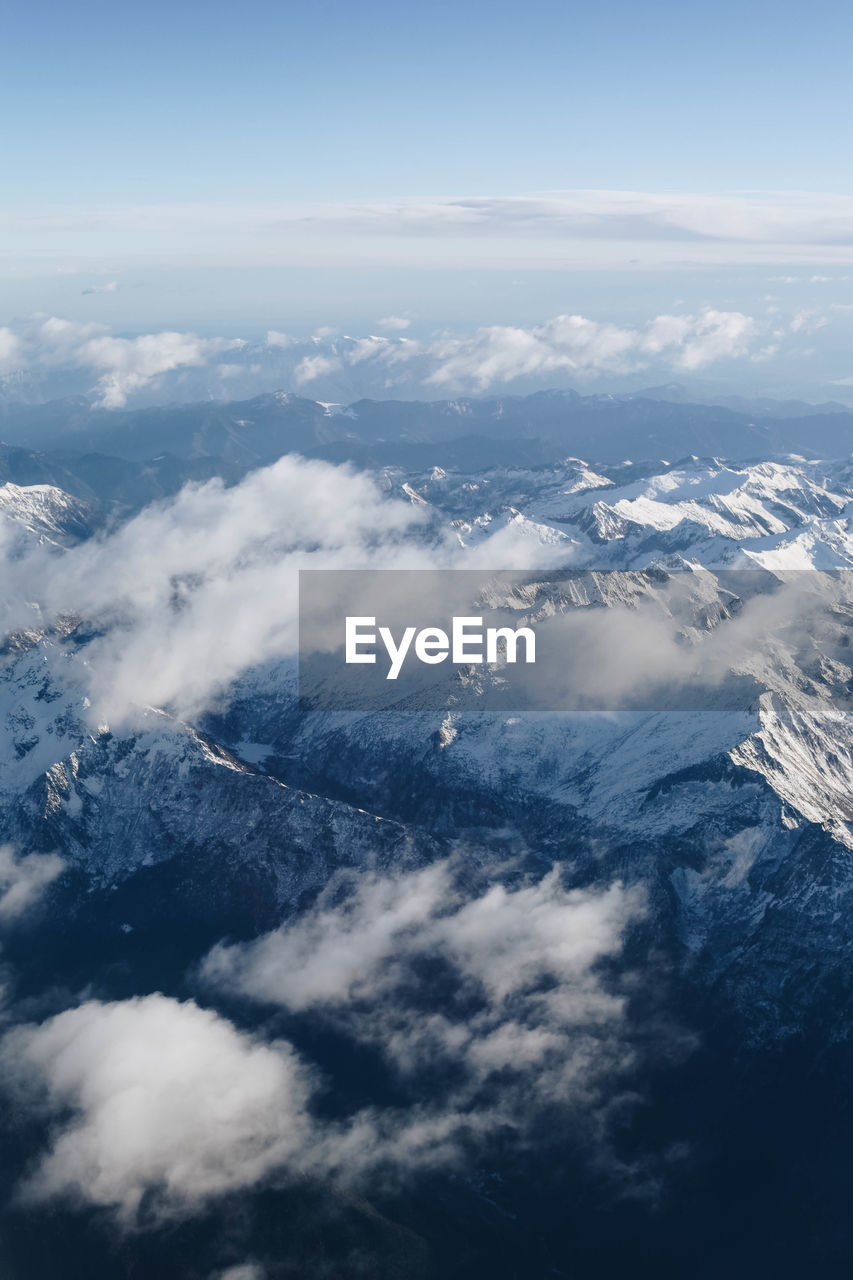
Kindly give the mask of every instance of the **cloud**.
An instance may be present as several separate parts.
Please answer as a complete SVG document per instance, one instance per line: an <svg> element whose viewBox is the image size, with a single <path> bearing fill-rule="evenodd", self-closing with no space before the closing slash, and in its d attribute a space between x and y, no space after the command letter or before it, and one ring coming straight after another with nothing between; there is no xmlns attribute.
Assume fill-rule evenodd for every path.
<svg viewBox="0 0 853 1280"><path fill-rule="evenodd" d="M100 395L98 406L108 408L120 408L125 404L129 393L145 386L159 375L178 368L204 365L211 355L238 349L246 344L240 339L202 339L190 333L163 332L129 339L106 336L89 338L77 349L76 356L80 363L102 372L98 380Z"/></svg>
<svg viewBox="0 0 853 1280"><path fill-rule="evenodd" d="M273 330L268 330L266 337L267 346L285 349L297 343L298 340L286 334Z"/></svg>
<svg viewBox="0 0 853 1280"><path fill-rule="evenodd" d="M546 379L560 372L578 379L638 371L659 360L680 371L696 371L721 360L756 358L761 327L751 316L708 308L695 315L659 315L641 329L628 328L578 315L561 315L537 327L487 326L467 335L444 335L427 342L395 341L377 336L335 344L333 351L305 356L294 370L294 381L303 386L353 367L370 365L389 387L411 384L451 391L465 390L477 392L521 379Z"/></svg>
<svg viewBox="0 0 853 1280"><path fill-rule="evenodd" d="M388 993L407 982L413 957L441 954L464 981L473 980L487 996L493 1011L530 992L538 1009L548 996L537 989L543 979L584 982L598 960L614 951L628 921L640 912L639 896L616 883L604 892L564 889L557 868L537 882L511 890L497 883L478 896L467 896L452 865L444 862L394 878L361 871L341 905L334 901L347 877L326 891L317 905L280 929L253 942L215 948L202 970L206 980L231 992L294 1010L375 1002L380 1007ZM596 1003L601 992L596 980L592 981ZM591 1011L577 1006L585 1018ZM613 1008L609 997L602 1006Z"/></svg>
<svg viewBox="0 0 853 1280"><path fill-rule="evenodd" d="M147 707L191 720L220 701L249 668L294 658L298 645L298 570L307 569L490 570L496 563L510 569L580 566L590 548L513 514L465 529L447 521L426 501L391 497L370 474L290 455L228 487L220 480L185 487L177 497L151 506L121 526L63 551L40 545L10 549L6 559L0 631L49 631L65 618L89 623L87 641L69 650L65 670L87 699L91 724L119 726L147 718ZM622 706L627 699L683 696L680 690L728 688L730 673L804 612L814 620L816 606L789 584L774 597L762 595L708 635L695 621L718 588L696 573L676 576L642 608L558 609L556 617L539 618L542 644L534 680L515 685L525 705L576 705L580 690L593 706ZM694 520L731 539L743 533L743 523L695 504L665 509L650 493L615 501L612 517L629 525L655 520L662 527ZM413 583L414 599L390 591L386 607L421 618L432 590L438 594L436 617L448 611L448 574L402 575ZM336 599L335 643L340 617L365 610ZM459 575L460 600L451 612L467 612L466 575ZM403 614L385 619L394 626L408 625ZM545 672L549 653L558 667Z"/></svg>
<svg viewBox="0 0 853 1280"><path fill-rule="evenodd" d="M852 277L845 274L824 275L820 274L813 274L807 277L796 275L779 275L768 277L772 281L788 285L803 283L815 284L820 283L826 283L830 284L848 282Z"/></svg>
<svg viewBox="0 0 853 1280"><path fill-rule="evenodd" d="M645 324L623 325L578 314L561 314L535 326L489 325L470 332L439 332L420 340L382 334L355 337L320 328L309 338L300 338L269 329L261 350L237 338L201 338L192 333L168 332L118 338L105 325L39 317L23 325L0 330L0 369L22 368L43 376L47 395L51 378L61 371L63 386L93 374L98 407L119 409L134 395L161 389L169 399L221 397L230 381L233 397L289 388L342 402L345 396L478 393L523 381L537 386L559 379L580 382L656 369L679 373L703 371L720 362L766 360L779 350L777 339L823 324L811 309L795 312L782 329L773 329L768 313L760 319L744 313L707 306L698 311L652 316ZM386 321L402 326L403 317L386 317ZM190 371L209 368L209 373L193 376Z"/></svg>
<svg viewBox="0 0 853 1280"><path fill-rule="evenodd" d="M55 854L31 854L18 858L12 845L0 845L0 921L5 922L15 919L33 905L45 888L57 878L66 867L62 858Z"/></svg>
<svg viewBox="0 0 853 1280"><path fill-rule="evenodd" d="M296 652L297 569L310 567L409 566L427 565L433 553L414 536L428 519L428 510L406 501L388 499L374 479L351 469L287 456L228 488L220 480L185 487L175 499L151 506L107 536L91 539L58 558L42 547L6 566L3 630L33 624L33 598L37 600L41 625L49 626L64 614L94 620L102 632L81 655L80 678L86 681L96 718L119 719L141 705L172 705L183 714L195 713L250 665Z"/></svg>
<svg viewBox="0 0 853 1280"><path fill-rule="evenodd" d="M338 1120L322 1119L315 1108L321 1077L289 1043L239 1031L216 1012L157 994L107 1004L93 999L39 1023L14 1027L0 1041L0 1071L15 1104L51 1122L49 1142L18 1193L26 1204L66 1199L110 1209L125 1228L195 1213L215 1197L292 1176L319 1176L357 1187L390 1170L396 1179L458 1161L464 1149L496 1132L521 1136L545 1109L575 1119L598 1139L610 1092L633 1061L624 1000L599 971L602 960L619 956L625 930L643 912L640 895L617 884L601 889L564 889L557 871L509 890L498 883L468 890L446 863L419 872L335 883L307 915L246 947L218 947L205 966L206 981L234 993L334 1021L340 1034L375 1048L399 1079L398 1102L360 1104Z"/></svg>
<svg viewBox="0 0 853 1280"><path fill-rule="evenodd" d="M789 328L792 333L811 332L826 326L828 322L827 318L821 315L813 308L806 308L799 311L794 315L789 324Z"/></svg>
<svg viewBox="0 0 853 1280"><path fill-rule="evenodd" d="M36 317L15 331L10 328L0 329L0 368L50 369L60 367L92 371L96 376L97 406L107 408L120 408L126 403L128 395L155 382L158 377L171 371L204 365L214 356L240 349L246 345L242 339L232 338L203 339L191 333L164 332L129 338L116 337L102 324L70 321L59 317Z"/></svg>
<svg viewBox="0 0 853 1280"><path fill-rule="evenodd" d="M433 350L438 365L427 381L436 386L472 385L480 389L521 377L542 377L560 370L581 376L606 372L624 373L642 368L650 357L666 357L677 369L696 370L722 358L740 358L747 354L756 331L755 320L738 312L725 313L709 309L697 316L658 316L640 331L590 320L581 316L561 316L533 330L494 326L480 330L470 338L451 338Z"/></svg>
<svg viewBox="0 0 853 1280"><path fill-rule="evenodd" d="M778 269L795 265L817 273L853 261L853 196L789 192L737 193L669 192L580 189L519 195L449 196L321 203L107 205L7 213L0 221L0 235L19 261L45 268L71 264L81 269L97 255L122 268L142 263L225 266L353 265L441 267L467 270L499 261L504 269L560 265L591 267L671 267L752 264Z"/></svg>
<svg viewBox="0 0 853 1280"><path fill-rule="evenodd" d="M255 1185L305 1146L310 1124L305 1110L311 1089L310 1075L286 1043L263 1043L196 1004L154 995L113 1003L89 1001L37 1025L18 1026L3 1038L0 1057L4 1073L22 1103L71 1117L57 1125L50 1148L20 1191L25 1203L41 1203L58 1197L114 1209L125 1224L133 1222L147 1193L154 1196L159 1213L190 1213L211 1196Z"/></svg>
<svg viewBox="0 0 853 1280"><path fill-rule="evenodd" d="M6 372L17 367L21 361L22 345L20 337L8 326L1 326L0 331L0 372Z"/></svg>
<svg viewBox="0 0 853 1280"><path fill-rule="evenodd" d="M412 321L405 317L394 315L390 315L379 320L377 324L380 329L393 330L404 330L410 327Z"/></svg>
<svg viewBox="0 0 853 1280"><path fill-rule="evenodd" d="M100 286L91 286L86 288L81 291L83 296L90 295L109 294L117 292L120 286L118 281L112 281Z"/></svg>
<svg viewBox="0 0 853 1280"><path fill-rule="evenodd" d="M446 1158L469 1120L481 1132L495 1126L522 1129L544 1106L590 1101L604 1078L611 1080L628 1066L632 1056L624 1032L624 999L610 991L597 970L603 958L618 955L626 928L644 912L641 892L614 884L605 889L565 889L557 869L534 882L511 889L499 884L467 889L453 866L444 863L396 877L361 872L356 880L333 882L312 910L253 943L218 946L207 958L201 976L219 990L298 1013L321 1011L339 1031L373 1046L418 1097L418 1082L425 1073L439 1073L436 1099L418 1112L416 1127L410 1117L397 1117L392 1138L382 1117L374 1118L375 1135L362 1152L345 1143L350 1167L385 1158L382 1142L414 1159ZM348 890L341 902L341 882Z"/></svg>
<svg viewBox="0 0 853 1280"><path fill-rule="evenodd" d="M0 626L2 633L37 626L50 629L62 617L82 618L94 624L98 632L74 658L74 669L91 703L93 723L119 723L153 705L190 718L209 706L249 666L296 655L298 570L313 568L425 568L530 563L531 542L524 523L503 525L469 551L427 504L389 497L375 478L352 468L287 456L228 487L220 480L185 487L176 498L150 506L117 529L85 541L60 555L37 545L25 555L7 556ZM569 550L563 541L546 549L535 543L537 563L564 562Z"/></svg>
<svg viewBox="0 0 853 1280"><path fill-rule="evenodd" d="M293 375L294 380L297 385L304 385L326 375L337 372L344 367L344 362L337 356L314 355L304 357L295 368Z"/></svg>

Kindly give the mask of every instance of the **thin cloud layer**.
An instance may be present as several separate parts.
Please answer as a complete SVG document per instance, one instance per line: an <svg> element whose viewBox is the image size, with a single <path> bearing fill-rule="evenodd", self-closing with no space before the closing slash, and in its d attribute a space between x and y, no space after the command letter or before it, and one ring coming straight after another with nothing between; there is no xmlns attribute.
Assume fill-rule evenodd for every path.
<svg viewBox="0 0 853 1280"><path fill-rule="evenodd" d="M12 845L0 845L0 922L8 922L17 918L36 902L43 892L65 869L65 863L58 854L31 854L19 857Z"/></svg>
<svg viewBox="0 0 853 1280"><path fill-rule="evenodd" d="M499 259L504 267L552 265L556 254L574 265L623 268L629 258L646 267L736 264L816 267L853 262L853 198L843 195L793 192L727 193L570 190L522 195L454 196L292 204L178 204L69 207L35 216L9 212L0 221L4 241L20 261L65 268L106 260L121 270L143 263L231 266L342 265L370 265L469 267Z"/></svg>
<svg viewBox="0 0 853 1280"><path fill-rule="evenodd" d="M403 330L408 329L411 325L411 320L406 317L394 315L390 315L380 319L377 323L379 328L386 330Z"/></svg>
<svg viewBox="0 0 853 1280"><path fill-rule="evenodd" d="M119 282L114 280L102 285L96 286L89 286L81 291L83 296L115 293L119 290L120 286Z"/></svg>
<svg viewBox="0 0 853 1280"><path fill-rule="evenodd" d="M19 366L23 359L23 347L21 339L9 326L1 326L0 331L0 374L10 372Z"/></svg>

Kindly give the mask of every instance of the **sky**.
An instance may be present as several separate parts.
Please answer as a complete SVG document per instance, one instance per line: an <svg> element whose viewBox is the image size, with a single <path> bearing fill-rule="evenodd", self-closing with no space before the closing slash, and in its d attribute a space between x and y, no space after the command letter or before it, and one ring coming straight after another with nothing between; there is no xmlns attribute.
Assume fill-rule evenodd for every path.
<svg viewBox="0 0 853 1280"><path fill-rule="evenodd" d="M839 0L696 4L535 0L524 7L502 0L403 6L378 0L306 4L231 3L66 4L39 1L14 4L4 22L3 82L14 129L4 132L4 171L12 171L6 198L15 202L340 200L449 195L495 195L577 187L652 190L799 189L853 193L849 115L850 8Z"/></svg>
<svg viewBox="0 0 853 1280"><path fill-rule="evenodd" d="M523 7L502 0L405 6L374 0L363 3L150 3L144 6L18 0L5 15L0 70L4 128L0 146L4 191L0 212L0 324L39 314L100 323L126 335L167 328L254 338L271 327L305 336L320 327L369 333L383 316L403 316L415 336L495 325L541 325L562 314L582 314L600 322L643 324L679 309L812 311L828 317L818 347L814 385L849 377L847 304L853 299L853 177L848 60L853 10L837 0L699 4L606 0L596 5L535 0Z"/></svg>

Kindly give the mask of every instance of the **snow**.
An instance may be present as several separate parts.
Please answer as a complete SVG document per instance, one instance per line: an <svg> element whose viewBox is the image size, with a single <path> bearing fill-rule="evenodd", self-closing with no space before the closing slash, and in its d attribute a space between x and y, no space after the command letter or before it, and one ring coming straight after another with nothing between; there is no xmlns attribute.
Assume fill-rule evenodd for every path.
<svg viewBox="0 0 853 1280"><path fill-rule="evenodd" d="M297 717L293 668L283 661L252 670L238 682L223 724L183 724L158 707L142 711L132 732L95 724L87 698L85 643L34 632L0 662L0 799L9 836L22 846L53 843L91 886L111 886L188 849L264 869L275 901L284 906L326 883L333 869L432 856L435 850L413 820L396 813L381 784L393 759L423 790L476 815L454 838L467 856L482 860L522 846L540 859L577 858L578 873L643 879L673 913L675 932L690 959L718 975L749 951L767 960L756 998L772 1009L773 961L759 945L773 913L814 935L815 959L830 923L853 907L853 739L848 687L853 675L844 648L803 650L787 640L745 662L756 682L756 702L746 711L494 715L403 713ZM735 466L694 459L630 474L574 459L539 468L387 470L389 490L424 505L428 529L479 555L491 536L509 539L532 568L561 556L575 568L706 567L701 585L713 602L720 591L717 569L762 567L782 577L789 571L853 568L853 468L850 463L790 459ZM85 533L86 506L53 486L0 486L0 512L23 537L49 539L56 552ZM607 608L625 598L627 580L612 580L596 603ZM487 840L476 823L478 798L485 813L499 812ZM305 775L299 787L285 774L283 761L298 761ZM359 802L332 801L333 788ZM811 851L822 840L819 867ZM582 840L591 862L576 852Z"/></svg>

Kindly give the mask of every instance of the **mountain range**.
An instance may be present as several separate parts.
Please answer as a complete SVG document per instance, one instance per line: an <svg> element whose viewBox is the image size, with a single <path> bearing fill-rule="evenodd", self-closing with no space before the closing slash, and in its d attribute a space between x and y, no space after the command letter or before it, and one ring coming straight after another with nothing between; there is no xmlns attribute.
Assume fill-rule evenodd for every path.
<svg viewBox="0 0 853 1280"><path fill-rule="evenodd" d="M552 1133L492 1144L399 1189L385 1182L353 1195L310 1181L243 1192L220 1204L230 1230L215 1229L216 1205L195 1225L152 1227L135 1255L88 1211L8 1212L4 1251L9 1276L211 1276L224 1255L260 1257L268 1275L522 1277L617 1275L630 1240L642 1275L793 1274L806 1265L841 1276L853 1257L845 1183L850 1174L851 912L853 908L853 664L847 658L853 615L843 596L829 605L833 643L803 638L749 654L756 695L747 709L570 715L300 712L293 652L246 666L223 695L190 719L166 704L141 708L132 723L92 726L86 675L110 617L89 612L9 632L0 673L0 798L6 839L26 853L61 856L65 869L2 940L21 1016L41 1017L87 989L106 1000L198 994L198 964L223 938L242 945L307 912L338 874L410 873L450 858L509 885L558 865L576 894L617 883L641 892L646 905L614 967L635 1026L630 1071L607 1159L586 1157L576 1121L551 1116ZM384 500L417 509L419 547L455 547L465 564L504 531L532 573L547 562L631 577L651 602L660 576L704 573L712 585L699 631L728 627L761 573L780 583L793 571L821 571L840 583L853 564L853 415L839 408L767 417L732 408L547 392L528 397L419 403L363 401L341 408L277 393L227 405L203 404L107 413L79 401L6 411L0 460L0 503L9 567L43 554L56 563L107 538L150 504L217 476L229 487L288 453L369 469ZM346 1030L290 1017L273 1023L328 1073L331 1111L404 1096ZM38 1129L13 1128L1 1175L11 1188L39 1141ZM268 1022L228 994L207 996L219 1011L256 1030ZM414 1082L421 1101L441 1086L437 1066ZM732 572L745 575L733 606Z"/></svg>

